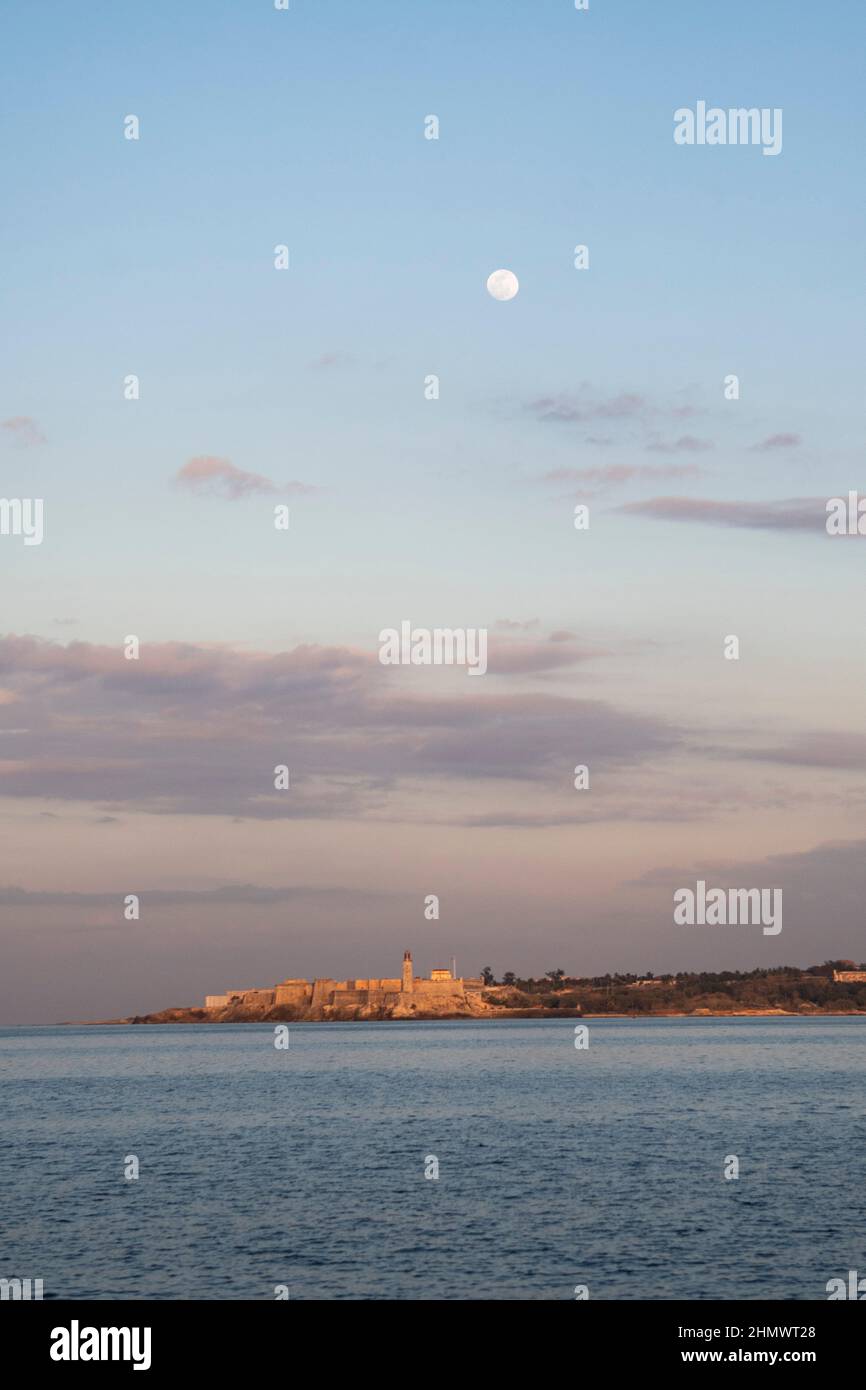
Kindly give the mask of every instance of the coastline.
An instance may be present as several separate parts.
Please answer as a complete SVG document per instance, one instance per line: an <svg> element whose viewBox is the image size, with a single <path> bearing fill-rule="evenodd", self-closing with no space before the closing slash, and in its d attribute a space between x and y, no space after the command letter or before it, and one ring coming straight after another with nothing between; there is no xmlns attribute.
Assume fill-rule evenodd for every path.
<svg viewBox="0 0 866 1390"><path fill-rule="evenodd" d="M160 1014L98 1020L69 1020L53 1026L87 1027L92 1026L158 1026L211 1024L232 1025L274 1023L296 1024L303 1023L392 1023L523 1020L560 1018L587 1021L610 1019L634 1021L661 1018L768 1018L833 1019L866 1016L866 1010L822 1011L813 1009L800 1011L777 1008L764 1009L712 1010L702 1008L691 1011L617 1012L595 1013L556 1008L524 1010L497 1010L484 1013L419 1013L410 1017L360 1017L346 1013L314 1017L277 1017L278 1011L270 1011L267 1017L236 1017L229 1019L214 1019L202 1010L167 1010Z"/></svg>
<svg viewBox="0 0 866 1390"><path fill-rule="evenodd" d="M434 967L426 977L416 973L410 949L405 949L399 976L339 980L317 976L312 982L292 976L272 986L207 993L200 1004L171 1007L128 1016L87 1021L79 1026L119 1026L184 1024L421 1021L452 1020L464 1018L513 1019L688 1018L832 1017L866 1015L866 966L844 958L806 967L780 965L744 971L684 972L662 975L608 974L595 977L568 976L562 968L522 979L507 971L499 983L488 965L475 977L456 976L456 968Z"/></svg>

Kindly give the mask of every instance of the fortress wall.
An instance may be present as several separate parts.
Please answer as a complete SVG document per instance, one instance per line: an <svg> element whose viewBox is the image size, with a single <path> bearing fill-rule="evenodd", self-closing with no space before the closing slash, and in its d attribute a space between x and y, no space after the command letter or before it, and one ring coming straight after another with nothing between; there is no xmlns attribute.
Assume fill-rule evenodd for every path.
<svg viewBox="0 0 866 1390"><path fill-rule="evenodd" d="M338 1008L364 1006L370 1005L379 1006L389 1003L395 1003L400 993L393 991L389 992L381 989L363 989L349 990L335 990L327 1002Z"/></svg>
<svg viewBox="0 0 866 1390"><path fill-rule="evenodd" d="M413 983L413 993L436 997L448 997L463 998L464 994L463 982L454 980L444 981L434 981L416 978Z"/></svg>
<svg viewBox="0 0 866 1390"><path fill-rule="evenodd" d="M244 1004L253 1005L273 1005L275 996L275 990L257 989L244 991L242 998Z"/></svg>
<svg viewBox="0 0 866 1390"><path fill-rule="evenodd" d="M313 990L311 985L305 981L287 981L275 987L275 1005L303 1006L311 1002Z"/></svg>
<svg viewBox="0 0 866 1390"><path fill-rule="evenodd" d="M311 1001L312 1008L320 1007L330 1002L331 996L336 988L336 982L332 979L324 978L326 979L316 979L313 983Z"/></svg>
<svg viewBox="0 0 866 1390"><path fill-rule="evenodd" d="M412 997L420 996L418 1002L423 1006L424 998L432 1001L462 1000L466 998L465 987L482 988L481 979L454 979L444 970L433 970L433 976L446 974L446 978L418 978L411 975L411 962L407 960L407 977L411 987L404 992L403 977L376 977L338 981L329 977L317 979L313 983L297 978L288 978L271 989L248 989L228 990L222 994L205 996L205 1009L219 1010L238 1003L253 1006L285 1006L317 1009L325 1006L354 1007L369 1005L390 1007L406 1003Z"/></svg>

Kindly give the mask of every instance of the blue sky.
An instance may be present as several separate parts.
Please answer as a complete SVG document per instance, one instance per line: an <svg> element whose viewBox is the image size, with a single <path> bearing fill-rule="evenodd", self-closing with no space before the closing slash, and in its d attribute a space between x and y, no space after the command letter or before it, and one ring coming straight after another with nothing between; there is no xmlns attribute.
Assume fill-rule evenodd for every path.
<svg viewBox="0 0 866 1390"><path fill-rule="evenodd" d="M5 312L0 419L33 421L38 437L0 428L3 495L45 497L46 542L37 549L3 538L2 632L116 649L128 632L151 644L224 644L271 655L309 644L374 654L379 629L401 622L500 627L501 639L541 643L559 629L595 654L570 672L533 657L507 688L514 697L588 699L687 729L692 771L644 783L646 748L617 753L621 800L587 855L610 864L593 888L593 912L622 922L620 934L579 937L569 967L640 964L676 968L683 962L623 885L678 857L682 833L665 831L672 797L729 769L776 730L802 750L771 786L762 762L738 812L737 785L724 786L726 828L692 828L687 857L813 853L826 836L841 841L860 802L863 658L856 617L863 551L805 530L660 519L659 512L618 510L671 496L744 504L841 495L862 481L863 209L862 6L663 3L452 3L242 3L22 5L6 16L0 120L6 211L0 232ZM48 769L0 802L31 890L111 892L130 876L202 886L213 865L192 850L219 821L225 881L245 875L253 849L234 860L228 815L245 815L244 794L208 802L205 768L194 808L162 805L91 782L61 790ZM293 835L310 837L326 884L338 842L352 895L368 820L393 813L419 823L421 863L432 855L466 896L458 946L492 901L490 837L524 864L535 902L555 883L549 930L570 949L575 825L540 840L539 829L423 831L431 789L385 758L383 803L255 825L263 877ZM680 148L673 143L673 111L697 103L782 108L784 145L776 159L755 148ZM472 782L444 771L442 802L519 817L528 797L543 820L537 766L492 767ZM284 973L385 973L401 940L398 920L348 963L345 927L324 915L332 944L305 947ZM179 469L205 455L270 480L276 490L229 501L180 487ZM9 728L19 727L35 659L18 648L0 671ZM79 679L45 715L56 736L88 715ZM520 277L519 297L499 305L484 292L488 273L504 265ZM289 535L273 532L271 510L292 480L312 491L293 494ZM720 670L721 636L740 632L748 661ZM171 723L172 710L144 708L134 733ZM591 493L592 529L574 533L573 504ZM752 963L745 946L726 942L693 948ZM18 753L7 738L10 764L38 765L40 744ZM510 968L530 969L532 952L513 937ZM92 704L109 726L116 713L104 688ZM125 374L140 376L141 400L123 400ZM217 989L208 960L187 984ZM273 270L275 244L290 246L291 269ZM575 244L589 245L590 270L572 267ZM725 402L722 381L737 373L741 399ZM140 141L122 138L127 114L140 117ZM422 138L427 114L440 117L440 140ZM440 376L440 400L423 399L427 374ZM132 844L154 839L145 873ZM804 923L800 954L822 955ZM349 757L346 778L376 779ZM158 973L142 1006L160 1004ZM619 815L632 827L619 858ZM658 837L642 847L634 818ZM127 826L129 858L115 851Z"/></svg>

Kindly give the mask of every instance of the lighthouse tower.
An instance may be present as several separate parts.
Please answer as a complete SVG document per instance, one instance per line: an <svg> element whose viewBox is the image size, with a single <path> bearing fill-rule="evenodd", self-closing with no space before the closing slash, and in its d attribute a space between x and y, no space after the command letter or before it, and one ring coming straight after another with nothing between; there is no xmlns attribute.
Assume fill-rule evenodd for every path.
<svg viewBox="0 0 866 1390"><path fill-rule="evenodd" d="M402 992L410 994L413 990L413 970L412 959L410 951L405 950L402 965Z"/></svg>

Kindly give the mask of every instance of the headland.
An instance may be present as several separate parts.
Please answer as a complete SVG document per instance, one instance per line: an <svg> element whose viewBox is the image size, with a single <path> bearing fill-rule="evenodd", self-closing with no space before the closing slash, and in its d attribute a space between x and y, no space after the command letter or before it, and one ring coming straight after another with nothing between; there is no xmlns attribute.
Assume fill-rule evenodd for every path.
<svg viewBox="0 0 866 1390"><path fill-rule="evenodd" d="M233 1023L456 1019L467 1018L767 1016L840 1015L866 1014L866 969L850 961L829 961L803 970L785 966L751 970L638 976L568 977L563 970L551 970L541 979L519 979L510 971L498 983L488 966L476 977L458 977L454 968L434 967L426 978L415 974L411 953L405 950L399 977L286 979L270 988L230 989L206 996L202 1005L178 1007L103 1022L120 1024Z"/></svg>

